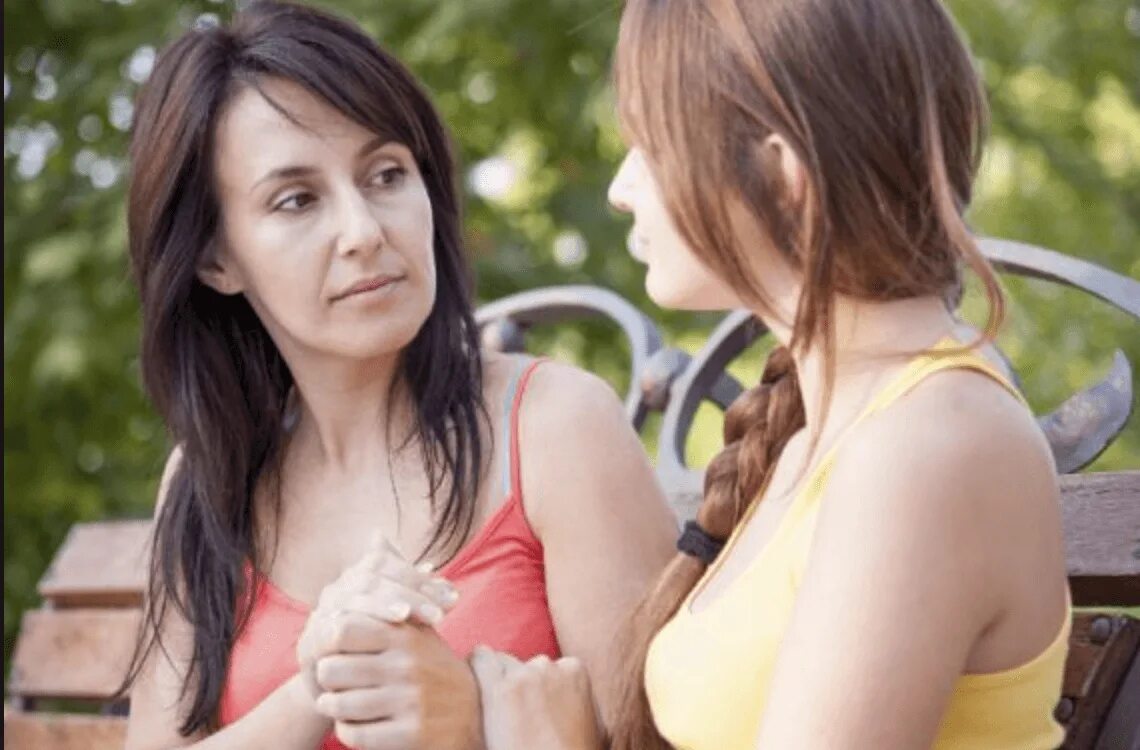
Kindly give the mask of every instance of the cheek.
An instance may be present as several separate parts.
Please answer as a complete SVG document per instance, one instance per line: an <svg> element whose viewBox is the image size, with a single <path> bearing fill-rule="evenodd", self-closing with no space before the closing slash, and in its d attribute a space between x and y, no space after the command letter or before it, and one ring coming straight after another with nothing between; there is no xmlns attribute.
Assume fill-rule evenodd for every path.
<svg viewBox="0 0 1140 750"><path fill-rule="evenodd" d="M426 192L422 197L409 205L407 210L403 213L403 220L399 223L398 234L394 239L418 286L434 298L436 283L436 275L434 229L432 208Z"/></svg>
<svg viewBox="0 0 1140 750"><path fill-rule="evenodd" d="M734 309L741 306L739 300L731 288L697 262L678 262L675 258L667 262L650 262L646 280L646 292L654 302L664 308L695 311L718 311Z"/></svg>
<svg viewBox="0 0 1140 750"><path fill-rule="evenodd" d="M647 293L656 304L665 308L700 311L715 311L732 309L741 306L738 297L729 285L717 277L700 261L678 234L672 232L656 236L648 253L648 268L646 282Z"/></svg>
<svg viewBox="0 0 1140 750"><path fill-rule="evenodd" d="M283 262L274 268L264 269L246 289L245 296L264 325L273 333L282 333L299 340L311 340L319 337L324 314L322 288L319 282L321 276L310 267L307 274L299 272L305 269L304 264Z"/></svg>
<svg viewBox="0 0 1140 750"><path fill-rule="evenodd" d="M313 319L321 300L325 275L323 246L309 225L280 225L268 222L260 226L253 227L233 238L233 247L241 247L240 256L235 258L235 266L242 279L247 297L260 314L264 313L292 327Z"/></svg>

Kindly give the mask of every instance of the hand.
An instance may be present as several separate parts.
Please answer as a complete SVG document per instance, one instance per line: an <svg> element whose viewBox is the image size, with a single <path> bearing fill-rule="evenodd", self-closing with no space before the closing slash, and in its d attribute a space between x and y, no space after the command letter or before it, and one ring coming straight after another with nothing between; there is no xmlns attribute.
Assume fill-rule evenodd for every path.
<svg viewBox="0 0 1140 750"><path fill-rule="evenodd" d="M409 620L432 626L437 624L458 599L458 593L446 580L431 577L431 568L425 565L414 567L400 556L383 538L378 536L371 551L355 564L346 569L336 580L324 588L298 640L296 654L302 677L314 701L321 692L315 676L315 666L320 657L343 650L344 643L351 641L361 624L352 625L346 618L350 612L392 623L401 623Z"/></svg>
<svg viewBox="0 0 1140 750"><path fill-rule="evenodd" d="M587 673L578 659L568 657L553 661L541 655L523 664L511 656L478 646L470 660L481 691L485 750L598 750L603 747L602 732Z"/></svg>
<svg viewBox="0 0 1140 750"><path fill-rule="evenodd" d="M432 628L419 624L394 625L351 612L342 619L343 640L338 643L340 652L320 658L316 666L316 678L322 692L316 703L317 711L334 721L334 731L339 741L358 750L476 750L482 746L478 687L469 666L457 657Z"/></svg>

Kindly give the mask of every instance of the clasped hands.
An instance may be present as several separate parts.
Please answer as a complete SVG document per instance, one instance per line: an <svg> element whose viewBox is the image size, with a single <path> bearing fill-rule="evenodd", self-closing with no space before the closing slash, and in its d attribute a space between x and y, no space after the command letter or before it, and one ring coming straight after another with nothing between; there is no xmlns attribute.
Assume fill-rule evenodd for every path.
<svg viewBox="0 0 1140 750"><path fill-rule="evenodd" d="M358 750L505 750L542 747L554 750L593 750L601 747L600 732L586 673L577 659L539 657L524 664L508 655L477 648L470 665L453 653L434 629L460 597L448 581L433 576L430 565L413 566L383 539L377 539L371 551L324 589L299 638L296 651L302 679L318 712L331 720L336 737L347 746Z"/></svg>

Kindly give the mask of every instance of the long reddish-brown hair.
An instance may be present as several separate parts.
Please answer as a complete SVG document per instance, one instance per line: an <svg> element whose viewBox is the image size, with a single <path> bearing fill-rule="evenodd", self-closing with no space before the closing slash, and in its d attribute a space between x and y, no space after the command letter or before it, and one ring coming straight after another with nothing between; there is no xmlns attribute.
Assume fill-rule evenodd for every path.
<svg viewBox="0 0 1140 750"><path fill-rule="evenodd" d="M772 309L730 218L729 205L740 204L800 277L803 285L788 347L778 347L768 359L759 384L739 398L725 414L725 448L709 465L697 520L711 536L725 540L760 493L789 437L804 425L804 412L791 352L819 341L827 357L827 384L831 382L834 357L833 305L838 294L877 302L937 294L957 302L963 266L972 269L982 281L990 308L983 339L993 337L1004 314L1000 286L963 220L980 157L987 116L986 102L969 54L946 10L935 0L628 0L622 18L614 70L622 127L646 156L679 233L699 258L754 308ZM669 747L653 724L644 687L645 658L651 638L678 609L706 568L697 558L678 554L636 613L611 737L614 750L648 750ZM792 195L775 151L763 145L770 134L780 135L802 165L803 186Z"/></svg>

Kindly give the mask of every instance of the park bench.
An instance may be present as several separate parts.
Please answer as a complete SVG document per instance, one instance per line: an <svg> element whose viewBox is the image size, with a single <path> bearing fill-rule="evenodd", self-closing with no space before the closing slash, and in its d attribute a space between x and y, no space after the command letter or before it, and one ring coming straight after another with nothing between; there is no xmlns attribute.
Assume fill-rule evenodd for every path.
<svg viewBox="0 0 1140 750"><path fill-rule="evenodd" d="M1140 621L1119 611L1140 606L1140 471L1080 474L1122 430L1131 413L1133 380L1129 361L1118 350L1105 379L1077 393L1039 420L1053 450L1060 475L1069 578L1076 607L1061 699L1054 714L1068 730L1064 748L1075 750L1140 750ZM74 525L39 584L43 607L25 613L12 659L5 709L5 748L101 749L122 747L128 706L109 703L129 658L140 619L150 528L149 520L114 520ZM661 413L656 471L681 522L692 516L701 495L702 473L685 465L684 449L698 406L707 401L724 410L744 388L725 368L766 332L760 323L742 310L728 314L695 355L664 345L654 321L620 296L598 287L566 286L519 293L481 307L477 316L487 348L502 351L524 351L530 329L587 318L605 318L619 326L630 348L630 386L624 398L630 421L641 431L652 411ZM1082 290L1140 320L1140 283L1083 261L1040 248L985 238L981 244L986 256L1003 272L1043 279Z"/></svg>

